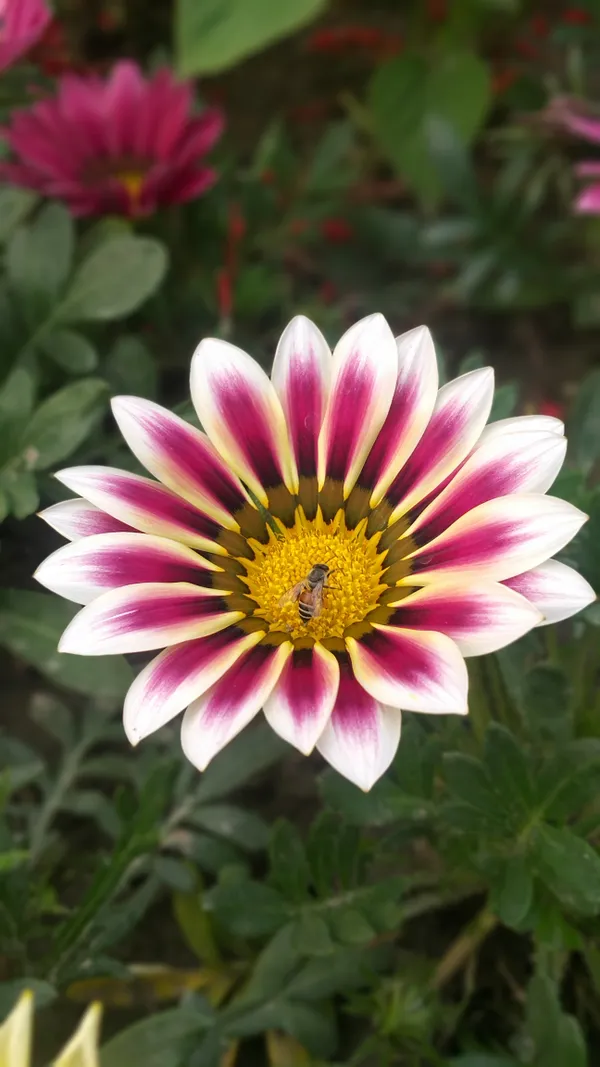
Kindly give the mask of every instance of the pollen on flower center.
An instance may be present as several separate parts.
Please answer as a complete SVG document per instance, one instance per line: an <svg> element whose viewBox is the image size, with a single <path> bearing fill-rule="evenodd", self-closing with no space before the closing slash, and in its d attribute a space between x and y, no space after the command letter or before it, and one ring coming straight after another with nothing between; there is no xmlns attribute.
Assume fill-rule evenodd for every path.
<svg viewBox="0 0 600 1067"><path fill-rule="evenodd" d="M368 538L365 533L366 521L350 531L346 527L343 511L339 511L332 522L325 523L320 512L314 520L307 520L302 509L297 508L293 527L287 528L280 524L277 532L270 530L268 544L250 541L255 556L253 560L241 560L248 573L240 578L248 586L248 594L257 604L256 615L265 619L272 631L287 631L293 637L310 637L321 640L330 637L342 637L347 627L364 619L368 613L377 607L380 594L386 587L381 581L385 553L377 551L380 533ZM331 572L323 592L322 611L306 623L300 618L298 603L293 601L281 602L288 592L308 575L317 563L327 564Z"/></svg>

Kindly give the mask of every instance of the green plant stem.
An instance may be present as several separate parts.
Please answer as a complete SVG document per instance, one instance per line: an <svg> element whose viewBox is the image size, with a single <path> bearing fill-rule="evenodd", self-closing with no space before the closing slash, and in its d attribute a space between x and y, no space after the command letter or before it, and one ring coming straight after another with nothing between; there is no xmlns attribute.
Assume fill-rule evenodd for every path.
<svg viewBox="0 0 600 1067"><path fill-rule="evenodd" d="M488 935L498 924L498 918L485 906L469 925L451 944L442 958L435 971L431 984L433 989L438 990L444 985L460 970L464 967Z"/></svg>
<svg viewBox="0 0 600 1067"><path fill-rule="evenodd" d="M76 780L82 762L90 746L91 741L90 737L84 737L65 757L61 766L57 779L47 795L36 817L31 836L29 851L31 864L35 865L43 850L50 825L60 809L66 796Z"/></svg>

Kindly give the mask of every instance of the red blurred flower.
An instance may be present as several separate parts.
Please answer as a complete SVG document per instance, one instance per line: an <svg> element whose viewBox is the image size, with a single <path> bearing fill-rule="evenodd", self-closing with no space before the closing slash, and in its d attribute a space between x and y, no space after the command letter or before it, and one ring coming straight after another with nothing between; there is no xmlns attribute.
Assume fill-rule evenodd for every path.
<svg viewBox="0 0 600 1067"><path fill-rule="evenodd" d="M443 22L447 18L448 10L447 0L426 0L426 10L428 18L432 21L437 22Z"/></svg>
<svg viewBox="0 0 600 1067"><path fill-rule="evenodd" d="M574 7L576 8L568 8L564 10L561 16L561 21L564 23L574 25L590 25L593 21L593 17L591 13L585 9Z"/></svg>
<svg viewBox="0 0 600 1067"><path fill-rule="evenodd" d="M543 13L534 13L529 20L529 27L534 36L542 39L547 37L550 31L550 26L548 18Z"/></svg>
<svg viewBox="0 0 600 1067"><path fill-rule="evenodd" d="M511 67L495 70L492 79L492 90L495 95L501 95L505 92L512 86L519 76L519 72Z"/></svg>
<svg viewBox="0 0 600 1067"><path fill-rule="evenodd" d="M529 60L536 60L539 56L539 48L526 39L521 38L516 40L514 46L516 52L523 58Z"/></svg>
<svg viewBox="0 0 600 1067"><path fill-rule="evenodd" d="M233 290L232 279L226 267L222 267L217 273L217 302L220 319L230 318L233 310Z"/></svg>
<svg viewBox="0 0 600 1067"><path fill-rule="evenodd" d="M51 13L44 0L0 0L0 71L6 69L31 48L40 38L51 19Z"/></svg>
<svg viewBox="0 0 600 1067"><path fill-rule="evenodd" d="M46 29L42 37L31 50L30 57L31 61L37 66L49 77L56 77L69 71L73 71L81 65L76 63L62 25L56 20L52 20Z"/></svg>
<svg viewBox="0 0 600 1067"><path fill-rule="evenodd" d="M564 403L555 400L545 399L539 404L537 409L539 414L557 418L564 420L566 411Z"/></svg>
<svg viewBox="0 0 600 1067"><path fill-rule="evenodd" d="M320 227L322 235L325 239L331 243L339 244L346 243L354 238L354 229L346 219L337 217L332 217L323 220Z"/></svg>
<svg viewBox="0 0 600 1067"><path fill-rule="evenodd" d="M222 132L223 120L221 113L212 109L193 116L193 84L177 81L167 68L146 79L133 61L119 61L106 81L94 76L62 75L56 96L12 113L9 126L4 131L6 141L19 161L0 164L0 179L64 200L75 215L116 214L135 216L151 214L161 204L183 203L200 195L215 181L216 173L201 162Z"/></svg>
<svg viewBox="0 0 600 1067"><path fill-rule="evenodd" d="M337 295L337 288L331 280L326 279L322 283L318 291L319 298L326 304L329 304L333 302Z"/></svg>
<svg viewBox="0 0 600 1067"><path fill-rule="evenodd" d="M307 46L310 51L326 53L340 53L352 50L373 53L380 55L396 54L401 48L404 40L397 34L391 34L377 27L355 24L343 26L326 28L313 32L308 39Z"/></svg>

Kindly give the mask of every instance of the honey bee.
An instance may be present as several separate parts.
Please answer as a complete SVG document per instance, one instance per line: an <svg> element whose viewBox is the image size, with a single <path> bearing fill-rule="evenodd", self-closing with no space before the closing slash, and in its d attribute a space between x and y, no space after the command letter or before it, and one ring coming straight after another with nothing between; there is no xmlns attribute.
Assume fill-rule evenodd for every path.
<svg viewBox="0 0 600 1067"><path fill-rule="evenodd" d="M300 618L305 624L320 615L323 604L324 589L328 586L328 577L330 573L330 567L323 563L317 563L311 569L307 576L284 594L280 601L280 606L297 601Z"/></svg>

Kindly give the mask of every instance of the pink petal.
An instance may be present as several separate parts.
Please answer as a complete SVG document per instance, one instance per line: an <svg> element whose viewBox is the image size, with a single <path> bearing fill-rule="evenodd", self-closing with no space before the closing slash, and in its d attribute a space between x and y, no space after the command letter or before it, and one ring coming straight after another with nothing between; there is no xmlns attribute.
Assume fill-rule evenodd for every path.
<svg viewBox="0 0 600 1067"><path fill-rule="evenodd" d="M293 493L298 489L296 465L290 447L284 414L272 384L263 369L244 352L226 342L214 339L204 339L193 355L191 374L192 397L201 423L223 458L263 504L268 505L267 490L285 483Z"/></svg>
<svg viewBox="0 0 600 1067"><path fill-rule="evenodd" d="M128 691L124 708L124 729L131 744L136 744L172 719L222 677L241 655L263 639L265 633L258 631L248 634L235 627L229 627L214 634L168 648L148 664L137 677Z"/></svg>
<svg viewBox="0 0 600 1067"><path fill-rule="evenodd" d="M582 191L575 200L575 209L578 213L595 214L600 213L600 183L595 183Z"/></svg>
<svg viewBox="0 0 600 1067"><path fill-rule="evenodd" d="M438 373L434 347L430 332L426 327L420 326L396 338L399 366L395 390L387 417L372 447L359 477L359 485L373 489L370 503L373 508L377 505L420 439L430 419L437 394L438 384Z"/></svg>
<svg viewBox="0 0 600 1067"><path fill-rule="evenodd" d="M344 658L341 664L340 682L334 709L317 745L319 752L337 771L364 791L368 791L387 769L394 758L400 739L401 714L398 709L383 706L371 697L354 677L351 667Z"/></svg>
<svg viewBox="0 0 600 1067"><path fill-rule="evenodd" d="M477 441L488 418L493 397L493 372L490 367L466 374L442 387L439 391L432 416L414 451L388 489L386 496L395 507L392 521L408 511L435 490L465 459Z"/></svg>
<svg viewBox="0 0 600 1067"><path fill-rule="evenodd" d="M219 681L188 707L183 719L181 738L183 751L189 760L200 770L204 770L213 757L251 721L268 698L291 652L291 641L278 645L259 644L242 655Z"/></svg>
<svg viewBox="0 0 600 1067"><path fill-rule="evenodd" d="M264 706L264 714L272 728L285 740L307 755L312 751L328 721L334 706L339 680L339 668L337 658L322 646L316 643L313 647L294 649L284 668L277 684Z"/></svg>
<svg viewBox="0 0 600 1067"><path fill-rule="evenodd" d="M158 483L134 474L107 467L97 466L82 466L58 471L55 476L65 485L111 515L139 531L180 541L195 548L224 554L225 550L215 543L220 531L220 525Z"/></svg>
<svg viewBox="0 0 600 1067"><path fill-rule="evenodd" d="M438 581L442 576L458 574L461 580L485 578L497 581L504 580L540 564L565 546L575 535L588 517L572 505L560 499L536 494L519 494L488 501L464 515L434 540L418 549L410 556L412 565L411 583L427 584Z"/></svg>
<svg viewBox="0 0 600 1067"><path fill-rule="evenodd" d="M230 626L244 617L244 612L229 610L226 597L212 589L186 583L162 584L157 582L120 587L104 593L92 601L77 614L63 633L58 651L84 655L125 654L152 650L209 635Z"/></svg>
<svg viewBox="0 0 600 1067"><path fill-rule="evenodd" d="M60 548L46 559L37 569L34 576L42 585L61 596L85 605L106 590L123 586L147 583L193 583L218 589L217 567L190 548L176 542L142 533L106 533L83 538Z"/></svg>
<svg viewBox="0 0 600 1067"><path fill-rule="evenodd" d="M410 529L411 537L418 533L418 543L430 542L460 517L475 507L492 499L516 493L545 493L551 486L564 462L567 444L564 438L555 433L531 431L527 427L520 433L510 425L504 433L494 433L488 440L485 430L473 453L446 487L418 517Z"/></svg>
<svg viewBox="0 0 600 1067"><path fill-rule="evenodd" d="M292 446L300 476L313 477L317 474L318 440L329 393L332 359L330 350L323 336L314 324L303 316L297 316L292 320L283 333L276 351L272 372L272 380L287 420Z"/></svg>
<svg viewBox="0 0 600 1067"><path fill-rule="evenodd" d="M420 589L399 601L389 624L403 628L435 631L450 637L457 645L463 656L481 655L498 650L518 639L540 622L540 612L522 596L505 594L513 591L498 583L480 581L475 585L449 581Z"/></svg>
<svg viewBox="0 0 600 1067"><path fill-rule="evenodd" d="M372 697L382 703L407 710L441 714L451 713L466 714L468 681L466 665L455 643L442 633L422 630L399 628L398 622L402 616L393 615L391 625L375 625L372 631L359 640L347 636L346 643L356 678Z"/></svg>
<svg viewBox="0 0 600 1067"><path fill-rule="evenodd" d="M60 534L71 541L76 541L83 537L87 537L92 535L125 532L133 532L133 528L121 522L87 501L79 498L59 502L40 512L39 516Z"/></svg>
<svg viewBox="0 0 600 1067"><path fill-rule="evenodd" d="M326 478L343 482L345 497L351 491L370 450L387 416L392 400L397 379L398 363L396 344L390 329L382 315L376 314L364 319L349 329L336 346L333 357L331 390L319 441L318 482L321 489Z"/></svg>
<svg viewBox="0 0 600 1067"><path fill-rule="evenodd" d="M538 625L545 625L562 621L582 610L596 600L596 595L592 587L578 572L557 560L550 559L539 566L506 580L505 584L526 598L541 612L543 617Z"/></svg>
<svg viewBox="0 0 600 1067"><path fill-rule="evenodd" d="M248 498L241 484L224 463L207 436L161 406L150 401L134 397L117 397L112 400L113 412L120 430L130 449L147 470L178 495L197 507L215 521L232 529L240 529L232 515L247 504Z"/></svg>

